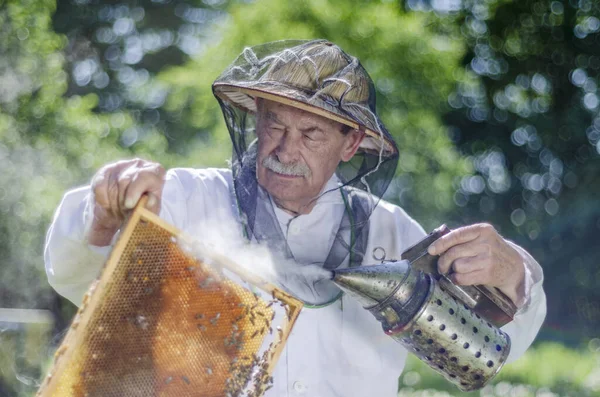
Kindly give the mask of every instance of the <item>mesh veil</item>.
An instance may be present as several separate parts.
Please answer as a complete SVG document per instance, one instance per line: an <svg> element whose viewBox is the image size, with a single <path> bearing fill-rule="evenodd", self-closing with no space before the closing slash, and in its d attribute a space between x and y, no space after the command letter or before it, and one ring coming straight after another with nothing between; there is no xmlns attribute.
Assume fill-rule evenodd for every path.
<svg viewBox="0 0 600 397"><path fill-rule="evenodd" d="M235 194L241 219L247 238L267 244L273 252L280 253L288 259L294 259L277 220L272 203L266 191L257 183L256 172L257 139L255 130L256 98L268 99L314 113L365 132L365 136L358 151L350 161L340 163L335 172L340 182L338 187L321 193L330 195L333 190L339 190L346 207L329 254L317 264L329 270L349 266L359 266L364 256L369 234L369 219L393 177L398 162L398 151L393 139L377 116L375 102L375 90L372 80L356 58L348 55L337 46L325 40L300 41L288 40L269 43L247 48L214 82L213 91L221 107L233 143L232 168ZM299 297L309 304L323 304L340 295L338 289L327 281L313 287L311 295Z"/></svg>

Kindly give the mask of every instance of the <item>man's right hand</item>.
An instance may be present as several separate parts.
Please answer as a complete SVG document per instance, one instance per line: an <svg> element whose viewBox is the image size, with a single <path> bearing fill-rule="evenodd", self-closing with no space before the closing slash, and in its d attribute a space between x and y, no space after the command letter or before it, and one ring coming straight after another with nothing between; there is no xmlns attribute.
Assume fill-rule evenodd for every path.
<svg viewBox="0 0 600 397"><path fill-rule="evenodd" d="M149 198L146 207L151 211L158 214L160 210L160 202L165 181L165 170L160 164L139 159L132 159L109 164L101 168L92 179L91 185L94 197L93 210L93 220L88 237L88 243L97 246L104 246L109 245L113 237L120 228L126 216L135 206L143 194L148 194Z"/></svg>

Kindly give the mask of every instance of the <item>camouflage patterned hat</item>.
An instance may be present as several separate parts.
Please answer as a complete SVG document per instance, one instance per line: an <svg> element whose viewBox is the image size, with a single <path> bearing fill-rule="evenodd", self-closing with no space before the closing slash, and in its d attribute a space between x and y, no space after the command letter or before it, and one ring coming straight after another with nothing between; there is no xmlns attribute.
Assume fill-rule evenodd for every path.
<svg viewBox="0 0 600 397"><path fill-rule="evenodd" d="M246 48L242 53L216 80L213 85L213 92L219 98L251 113L256 113L255 97L262 98L281 103L314 113L366 132L366 136L361 145L362 150L379 153L384 157L397 154L396 145L377 115L375 104L375 90L372 80L357 58L348 55L336 45L326 40L300 41L291 41L287 40Z"/></svg>

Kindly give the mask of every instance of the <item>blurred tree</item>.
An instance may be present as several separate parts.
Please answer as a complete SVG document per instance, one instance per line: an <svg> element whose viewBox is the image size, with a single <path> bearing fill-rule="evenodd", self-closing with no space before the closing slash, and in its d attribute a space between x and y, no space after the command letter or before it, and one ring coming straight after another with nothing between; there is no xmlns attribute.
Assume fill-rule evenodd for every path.
<svg viewBox="0 0 600 397"><path fill-rule="evenodd" d="M545 287L548 293L549 313L547 322L551 327L570 331L576 342L583 336L598 336L597 328L600 318L598 283L600 276L596 261L600 254L597 237L600 232L600 209L595 198L600 192L600 129L598 81L600 70L600 4L592 1L522 1L464 1L441 18L447 23L457 23L468 47L463 63L471 77L461 83L448 100L453 109L444 116L445 123L452 128L454 139L460 151L473 159L477 175L464 177L457 186L455 203L462 208L460 221L466 223L484 218L500 227L503 233L528 248L545 268ZM407 2L409 8L434 9L435 3Z"/></svg>
<svg viewBox="0 0 600 397"><path fill-rule="evenodd" d="M56 5L50 0L16 0L0 2L0 107L0 159L2 166L0 177L0 297L0 308L35 308L52 310L55 315L55 335L67 327L74 308L53 292L47 283L43 265L43 242L46 229L64 191L88 180L95 170L108 161L136 155L152 158L160 157L162 161L169 163L166 140L154 127L145 128L135 125L135 118L126 112L116 111L110 114L95 114L92 110L97 107L98 100L95 94L65 96L69 76L64 72L65 58L62 52L67 40L52 31L51 17ZM39 377L40 366L18 365L30 362L19 358L22 353L10 342L22 340L22 336L13 337L13 332L5 332L4 325L0 331L0 381L2 388L10 390L7 395L30 395L35 389L35 379ZM47 350L43 346L39 350L39 365L45 360ZM136 138L128 145L129 137Z"/></svg>
<svg viewBox="0 0 600 397"><path fill-rule="evenodd" d="M45 231L60 198L66 189L86 181L97 168L110 159L130 156L134 153L151 157L164 152L166 143L162 135L149 129L136 146L126 149L121 145L122 137L133 125L133 120L127 113L117 112L110 115L96 115L91 111L98 103L95 95L63 97L67 87L68 75L63 71L64 59L62 52L66 40L51 31L51 16L55 6L53 1L30 0L26 1L7 1L0 9L0 85L0 158L3 164L0 176L0 240L1 265L0 270L0 307L47 308L60 312L61 301L48 288L43 267L42 250ZM65 326L64 318L58 317L57 329Z"/></svg>
<svg viewBox="0 0 600 397"><path fill-rule="evenodd" d="M171 151L181 151L185 149L188 140L200 132L181 122L177 113L165 113L161 107L169 90L168 86L155 80L156 74L168 66L182 64L192 57L201 57L208 46L217 41L212 28L226 18L225 8L228 2L224 0L124 0L120 1L80 0L58 0L53 22L55 32L65 34L68 41L64 51L66 62L65 66L69 73L67 96L94 93L98 96L98 103L94 111L108 113L126 109L140 127L159 127L166 137Z"/></svg>

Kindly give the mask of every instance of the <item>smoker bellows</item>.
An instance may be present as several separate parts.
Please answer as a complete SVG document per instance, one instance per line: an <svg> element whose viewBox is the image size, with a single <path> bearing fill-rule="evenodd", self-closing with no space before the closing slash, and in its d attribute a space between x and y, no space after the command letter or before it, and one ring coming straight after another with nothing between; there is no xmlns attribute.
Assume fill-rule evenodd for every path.
<svg viewBox="0 0 600 397"><path fill-rule="evenodd" d="M471 391L481 388L498 373L508 356L510 349L510 337L498 328L511 320L516 310L511 301L498 290L484 287L463 287L454 285L449 279L437 272L437 258L427 254L427 246L450 230L443 226L403 254L402 261L387 261L378 265L338 270L333 273L333 281L348 294L356 299L382 323L385 332L463 391Z"/></svg>

